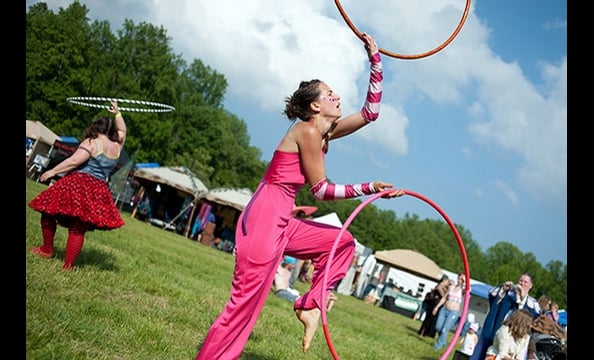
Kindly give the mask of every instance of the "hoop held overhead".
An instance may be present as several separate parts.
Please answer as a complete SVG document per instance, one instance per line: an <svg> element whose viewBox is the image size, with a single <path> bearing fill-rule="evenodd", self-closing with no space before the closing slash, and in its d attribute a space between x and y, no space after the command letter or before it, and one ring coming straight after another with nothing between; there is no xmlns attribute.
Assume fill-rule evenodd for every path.
<svg viewBox="0 0 594 360"><path fill-rule="evenodd" d="M382 48L378 49L380 53L395 58L408 60L424 58L434 54L440 51L451 43L451 42L458 34L466 20L471 4L471 0L466 0L466 5L462 16L454 32L441 44L433 49L423 53L407 55L405 54L400 54L386 50ZM339 0L335 0L335 3L343 19L359 39L363 40L362 34L351 21L341 5Z"/></svg>
<svg viewBox="0 0 594 360"><path fill-rule="evenodd" d="M96 108L109 109L110 105L99 104L98 102L107 102L116 101L119 103L127 103L137 105L143 107L119 107L119 110L133 112L170 112L176 110L173 106L156 102L139 100L102 97L70 97L66 99L73 104Z"/></svg>

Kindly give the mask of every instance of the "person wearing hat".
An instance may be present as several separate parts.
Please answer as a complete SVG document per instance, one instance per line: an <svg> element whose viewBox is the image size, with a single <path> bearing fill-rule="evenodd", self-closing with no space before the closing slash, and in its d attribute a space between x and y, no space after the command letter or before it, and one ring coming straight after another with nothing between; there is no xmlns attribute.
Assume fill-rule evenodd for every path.
<svg viewBox="0 0 594 360"><path fill-rule="evenodd" d="M290 280L292 272L296 265L297 261L294 257L289 256L285 256L281 263L279 265L275 274L274 281L275 295L291 302L295 302L300 295L299 291L290 287Z"/></svg>
<svg viewBox="0 0 594 360"><path fill-rule="evenodd" d="M462 346L461 352L469 356L471 356L473 353L477 343L478 343L478 338L479 322L472 322L470 325L468 330L464 338Z"/></svg>

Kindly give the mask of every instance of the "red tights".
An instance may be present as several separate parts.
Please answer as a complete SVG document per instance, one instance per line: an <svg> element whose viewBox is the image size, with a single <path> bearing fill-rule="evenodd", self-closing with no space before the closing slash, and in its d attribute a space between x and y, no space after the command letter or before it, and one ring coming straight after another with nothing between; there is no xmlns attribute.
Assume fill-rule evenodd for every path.
<svg viewBox="0 0 594 360"><path fill-rule="evenodd" d="M66 246L65 258L63 268L66 269L71 269L73 266L82 249L84 242L84 236L88 229L88 225L78 219L74 218L70 221ZM53 254L53 246L57 225L57 218L51 215L45 214L41 214L41 222L43 241L43 245L41 249L44 253Z"/></svg>

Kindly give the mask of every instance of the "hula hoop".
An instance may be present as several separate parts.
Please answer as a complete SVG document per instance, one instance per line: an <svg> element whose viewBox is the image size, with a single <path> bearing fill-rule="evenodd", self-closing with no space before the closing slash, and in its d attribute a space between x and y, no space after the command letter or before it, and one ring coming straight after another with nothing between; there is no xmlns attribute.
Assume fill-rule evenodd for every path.
<svg viewBox="0 0 594 360"><path fill-rule="evenodd" d="M170 112L175 110L175 107L157 102L127 99L100 97L70 97L66 100L74 104L90 107L106 109L109 109L109 105L96 104L99 102L107 102L116 101L119 103L127 103L144 106L146 107L119 107L119 110L133 112Z"/></svg>
<svg viewBox="0 0 594 360"><path fill-rule="evenodd" d="M464 266L464 271L467 281L463 303L463 307L460 318L465 319L469 307L470 291L470 279L469 264L463 242L455 226L444 211L432 201L423 195L408 190L404 190L405 194L413 196L431 205L434 209L438 211L448 224L455 236L459 247ZM394 191L392 189L374 194L361 203L351 214L343 225L336 239L330 252L323 278L322 286L323 290L327 287L328 275L330 268L339 240L357 214L368 204L384 195ZM327 343L334 360L339 360L338 355L332 343L328 327L326 312L326 307L321 305L321 315L324 334ZM456 345L456 342L464 325L464 321L460 321L449 345L444 353L439 360L446 360L449 355ZM322 291L321 304L326 304L326 292Z"/></svg>
<svg viewBox="0 0 594 360"><path fill-rule="evenodd" d="M410 60L411 59L418 59L430 56L440 51L451 43L451 42L458 34L466 20L470 8L471 0L466 0L466 5L462 16L457 26L451 35L440 45L428 51L421 53L408 55L404 54L400 54L386 50L382 48L379 48L379 52L386 55L394 58ZM362 35L351 21L341 5L339 0L335 0L335 3L343 19L359 39L363 40Z"/></svg>

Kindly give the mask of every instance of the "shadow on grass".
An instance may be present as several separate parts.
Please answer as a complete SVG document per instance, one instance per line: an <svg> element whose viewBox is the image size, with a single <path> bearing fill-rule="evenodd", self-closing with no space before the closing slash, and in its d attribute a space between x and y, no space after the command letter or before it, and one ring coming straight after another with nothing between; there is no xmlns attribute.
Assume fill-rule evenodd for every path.
<svg viewBox="0 0 594 360"><path fill-rule="evenodd" d="M106 252L95 249L85 249L84 245L82 250L74 264L74 268L81 268L91 266L104 271L120 271L116 264L116 257ZM63 262L65 258L65 249L56 247L55 246L53 258Z"/></svg>

